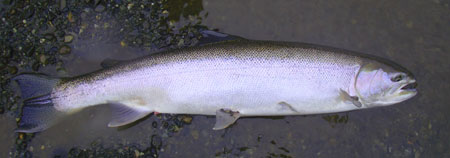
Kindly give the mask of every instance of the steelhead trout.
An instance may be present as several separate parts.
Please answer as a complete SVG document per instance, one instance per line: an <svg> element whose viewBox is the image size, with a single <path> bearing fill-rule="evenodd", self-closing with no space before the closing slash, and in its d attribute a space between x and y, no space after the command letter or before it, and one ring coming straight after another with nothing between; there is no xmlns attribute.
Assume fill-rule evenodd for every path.
<svg viewBox="0 0 450 158"><path fill-rule="evenodd" d="M381 58L345 50L309 44L297 43L243 40L234 40L194 47L162 52L107 68L78 77L57 79L37 74L23 74L14 78L20 86L24 100L23 113L17 131L30 133L45 130L62 117L77 112L84 108L101 104L111 104L113 115L108 127L116 127L128 124L140 119L154 112L162 113L208 115L216 115L216 122L213 129L217 130L225 128L235 122L239 117L258 116L301 115L340 112L391 105L404 101L416 95L416 80L410 72L393 62Z"/></svg>

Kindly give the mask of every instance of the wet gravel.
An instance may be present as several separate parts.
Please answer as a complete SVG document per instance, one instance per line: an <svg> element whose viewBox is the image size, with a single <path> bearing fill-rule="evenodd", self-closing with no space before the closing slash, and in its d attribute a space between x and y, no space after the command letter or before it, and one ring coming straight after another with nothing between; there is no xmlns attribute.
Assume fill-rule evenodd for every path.
<svg viewBox="0 0 450 158"><path fill-rule="evenodd" d="M2 24L0 32L0 114L5 114L15 117L17 122L21 114L20 95L13 90L10 77L22 72L38 72L46 66L59 72L64 72L64 58L71 53L74 41L97 40L107 43L115 43L123 47L135 47L142 48L150 52L160 50L194 46L201 37L200 31L207 27L200 25L202 19L200 15L201 7L201 1L191 1L197 3L189 3L185 1L145 0L140 1L118 0L88 0L74 1L70 0L52 1L43 0L31 1L25 1L3 0L0 12ZM101 143L95 143L89 148L74 147L67 153L56 153L55 156L72 157L158 157L158 151L161 144L161 136L153 135L148 147L133 145L119 145L115 147L103 148ZM192 117L184 116L160 115L161 122L152 124L154 128L161 126L170 134L178 131L185 124L190 124ZM16 146L9 156L16 157L32 157L34 148L28 148L28 143L33 140L34 134L17 133L16 138Z"/></svg>

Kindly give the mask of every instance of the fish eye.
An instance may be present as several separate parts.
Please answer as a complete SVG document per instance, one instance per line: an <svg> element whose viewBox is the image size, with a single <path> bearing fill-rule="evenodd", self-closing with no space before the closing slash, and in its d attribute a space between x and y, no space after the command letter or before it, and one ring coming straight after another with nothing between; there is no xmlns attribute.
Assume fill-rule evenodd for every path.
<svg viewBox="0 0 450 158"><path fill-rule="evenodd" d="M394 76L396 77L391 78L391 81L395 82L399 82L399 81L403 80L404 76L400 74L398 75Z"/></svg>

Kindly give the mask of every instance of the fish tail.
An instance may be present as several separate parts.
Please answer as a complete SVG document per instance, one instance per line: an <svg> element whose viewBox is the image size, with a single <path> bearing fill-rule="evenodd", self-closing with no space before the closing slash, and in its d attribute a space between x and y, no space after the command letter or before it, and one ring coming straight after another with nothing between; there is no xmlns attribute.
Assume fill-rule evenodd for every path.
<svg viewBox="0 0 450 158"><path fill-rule="evenodd" d="M16 132L32 133L42 131L46 129L56 123L61 117L65 115L65 112L58 111L54 106L50 94L53 88L61 79L52 78L42 74L21 74L13 78L18 84L21 91L21 95L24 100L23 102L22 113Z"/></svg>

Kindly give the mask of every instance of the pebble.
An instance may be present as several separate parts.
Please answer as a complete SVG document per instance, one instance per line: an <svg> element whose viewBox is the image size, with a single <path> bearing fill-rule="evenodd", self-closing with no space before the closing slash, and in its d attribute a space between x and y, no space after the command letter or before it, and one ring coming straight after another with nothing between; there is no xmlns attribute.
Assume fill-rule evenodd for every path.
<svg viewBox="0 0 450 158"><path fill-rule="evenodd" d="M59 51L59 53L64 55L65 54L69 54L71 52L71 48L69 46L65 45L64 45L59 49L58 53Z"/></svg>
<svg viewBox="0 0 450 158"><path fill-rule="evenodd" d="M76 22L75 21L75 16L71 13L73 12L69 12L68 15L68 21L72 23Z"/></svg>
<svg viewBox="0 0 450 158"><path fill-rule="evenodd" d="M98 5L95 9L96 12L103 12L106 8L106 7L100 4L101 5Z"/></svg>
<svg viewBox="0 0 450 158"><path fill-rule="evenodd" d="M16 74L18 71L17 67L13 66L10 66L9 69L9 73L12 74Z"/></svg>
<svg viewBox="0 0 450 158"><path fill-rule="evenodd" d="M192 129L191 134L194 139L198 139L199 137L199 132L197 130L193 130Z"/></svg>
<svg viewBox="0 0 450 158"><path fill-rule="evenodd" d="M126 47L127 45L125 41L121 41L120 44L122 47Z"/></svg>
<svg viewBox="0 0 450 158"><path fill-rule="evenodd" d="M187 116L183 116L182 121L187 124L190 124L191 123L193 118L191 117L193 116L189 116L185 115Z"/></svg>
<svg viewBox="0 0 450 158"><path fill-rule="evenodd" d="M39 59L40 63L45 64L47 64L47 56L43 54L42 53L39 57Z"/></svg>
<svg viewBox="0 0 450 158"><path fill-rule="evenodd" d="M151 145L157 148L158 149L161 147L162 143L162 138L160 136L156 135L152 135L151 140Z"/></svg>
<svg viewBox="0 0 450 158"><path fill-rule="evenodd" d="M72 42L74 37L71 35L68 35L64 36L64 41L65 43L69 43Z"/></svg>

